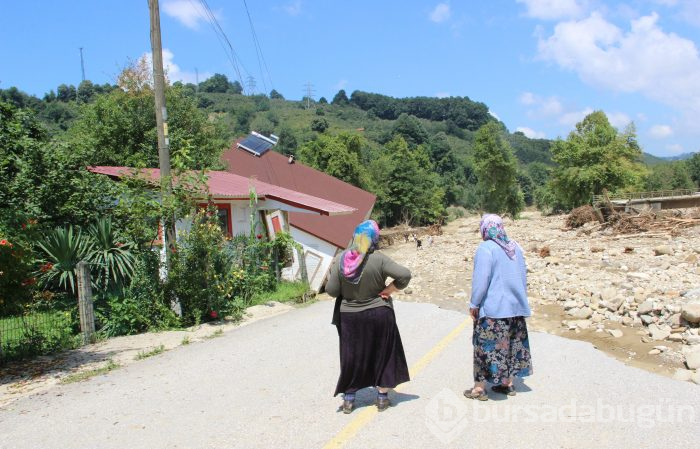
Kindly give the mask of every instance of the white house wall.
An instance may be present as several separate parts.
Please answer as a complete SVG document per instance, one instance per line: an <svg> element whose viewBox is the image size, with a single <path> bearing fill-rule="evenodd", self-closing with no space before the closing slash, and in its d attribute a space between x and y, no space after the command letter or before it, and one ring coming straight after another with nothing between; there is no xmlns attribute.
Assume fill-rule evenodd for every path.
<svg viewBox="0 0 700 449"><path fill-rule="evenodd" d="M310 253L320 256L320 262L317 267L309 264L313 261L314 257L307 257L307 269L310 280L310 288L318 292L321 288L325 280L334 258L339 249L334 245L316 237L304 231L293 226L290 226L290 233L294 240L302 245L304 254ZM291 271L295 274L298 273L300 268L298 259L295 254L293 266Z"/></svg>

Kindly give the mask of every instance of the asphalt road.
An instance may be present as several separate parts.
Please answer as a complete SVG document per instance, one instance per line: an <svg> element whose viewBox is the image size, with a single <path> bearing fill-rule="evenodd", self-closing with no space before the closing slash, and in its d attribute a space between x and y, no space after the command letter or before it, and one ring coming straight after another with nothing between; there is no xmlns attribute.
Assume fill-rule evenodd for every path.
<svg viewBox="0 0 700 449"><path fill-rule="evenodd" d="M358 409L348 416L337 411L341 399L332 397L338 371L337 333L330 322L333 303L325 301L240 328L215 339L178 348L84 382L59 386L45 393L21 399L0 410L0 448L16 449L29 448L135 448L404 448L641 448L696 447L700 438L700 388L624 365L585 343L544 334L530 333L535 373L518 386L518 396L503 399L492 393L490 402L476 402L465 399L461 392L471 385L471 325L464 314L418 303L396 303L396 315L414 379L389 395L395 404L382 414L375 411L373 390L358 393Z"/></svg>

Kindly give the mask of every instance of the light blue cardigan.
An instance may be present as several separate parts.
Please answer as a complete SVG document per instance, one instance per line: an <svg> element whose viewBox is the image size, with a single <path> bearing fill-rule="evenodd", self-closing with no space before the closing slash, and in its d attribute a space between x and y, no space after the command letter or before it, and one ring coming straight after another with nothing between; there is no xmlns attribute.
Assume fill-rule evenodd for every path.
<svg viewBox="0 0 700 449"><path fill-rule="evenodd" d="M496 243L490 239L481 243L477 249L474 261L474 268L472 280L471 308L479 308L479 318L488 317L492 318L527 317L531 315L527 297L526 265L521 248L516 244L516 256L514 260L509 258L505 251Z"/></svg>

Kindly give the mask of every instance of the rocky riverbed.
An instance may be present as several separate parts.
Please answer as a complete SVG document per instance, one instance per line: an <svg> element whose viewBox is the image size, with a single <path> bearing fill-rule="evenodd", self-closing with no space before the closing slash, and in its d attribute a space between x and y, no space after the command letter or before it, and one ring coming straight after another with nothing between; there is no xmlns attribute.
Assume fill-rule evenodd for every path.
<svg viewBox="0 0 700 449"><path fill-rule="evenodd" d="M565 216L544 217L536 212L526 212L520 220L506 220L508 235L518 241L525 251L528 265L528 286L533 315L530 321L530 329L593 342L596 347L630 364L679 379L700 384L700 336L698 326L700 319L700 227L685 229L675 236L650 233L619 235L592 225L572 230L565 229ZM431 302L445 308L466 310L469 296L474 251L480 242L478 231L479 216L472 216L457 220L444 227L442 235L422 238L422 247L418 249L414 242L400 242L382 250L411 269L414 275L410 287L395 297L401 301Z"/></svg>

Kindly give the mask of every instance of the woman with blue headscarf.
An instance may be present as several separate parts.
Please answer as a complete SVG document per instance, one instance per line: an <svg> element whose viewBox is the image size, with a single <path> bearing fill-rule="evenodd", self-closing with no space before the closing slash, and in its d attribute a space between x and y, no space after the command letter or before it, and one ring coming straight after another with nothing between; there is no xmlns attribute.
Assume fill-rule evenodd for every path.
<svg viewBox="0 0 700 449"><path fill-rule="evenodd" d="M409 380L408 369L399 331L395 319L391 294L407 286L411 278L410 271L376 250L379 239L379 228L374 220L366 220L356 227L350 247L341 253L334 262L325 289L329 295L337 297L333 323L338 327L340 346L340 375L334 395L344 393L343 413L351 413L354 407L355 394L358 390L368 387L377 387L378 393L376 405L380 412L389 407L388 390ZM386 286L387 278L394 280Z"/></svg>
<svg viewBox="0 0 700 449"><path fill-rule="evenodd" d="M507 236L501 217L493 214L487 214L482 217L480 231L483 241L477 249L474 261L470 313L474 321L473 344L474 356L473 365L475 385L463 394L470 399L487 400L486 382L493 384L492 391L511 396L516 394L513 385L514 376L523 377L531 374L532 369L527 328L525 318L531 315L527 294L526 267L523 253L519 245Z"/></svg>

